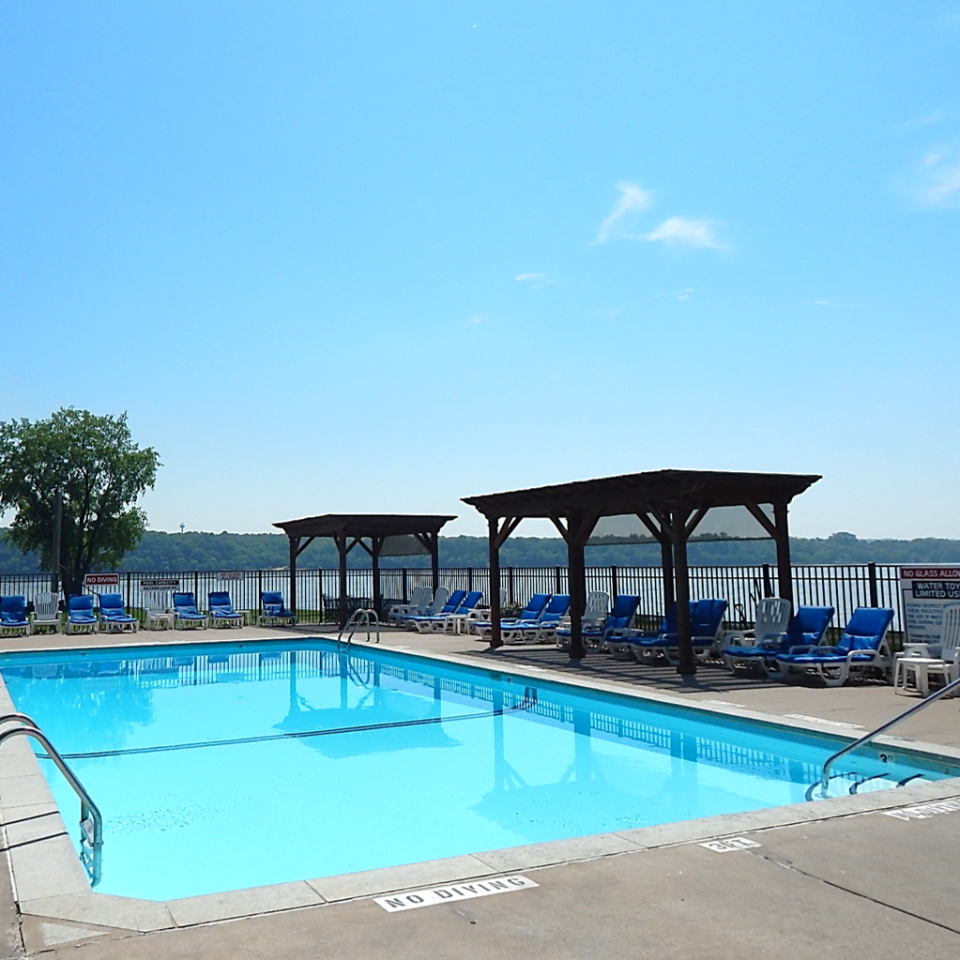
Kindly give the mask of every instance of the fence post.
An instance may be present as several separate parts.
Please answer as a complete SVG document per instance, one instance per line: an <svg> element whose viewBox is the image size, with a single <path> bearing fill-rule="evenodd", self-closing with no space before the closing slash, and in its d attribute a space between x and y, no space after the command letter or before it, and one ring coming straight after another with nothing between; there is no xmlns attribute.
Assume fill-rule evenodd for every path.
<svg viewBox="0 0 960 960"><path fill-rule="evenodd" d="M467 588L468 592L473 592L473 568L468 566L467 571Z"/></svg>
<svg viewBox="0 0 960 960"><path fill-rule="evenodd" d="M512 605L514 602L514 568L512 567L507 568L508 576L508 603Z"/></svg>
<svg viewBox="0 0 960 960"><path fill-rule="evenodd" d="M868 562L868 567L870 606L875 608L879 606L877 577L876 562Z"/></svg>
<svg viewBox="0 0 960 960"><path fill-rule="evenodd" d="M402 570L402 599L404 604L408 604L408 576L407 569L405 566Z"/></svg>
<svg viewBox="0 0 960 960"><path fill-rule="evenodd" d="M557 565L555 569L556 579L556 588L555 592L558 594L562 594L561 566Z"/></svg>
<svg viewBox="0 0 960 960"><path fill-rule="evenodd" d="M764 597L769 598L774 597L771 578L771 569L769 563L763 563L763 583Z"/></svg>
<svg viewBox="0 0 960 960"><path fill-rule="evenodd" d="M611 583L611 595L614 599L619 595L618 578L618 570L616 565L611 565L610 569Z"/></svg>

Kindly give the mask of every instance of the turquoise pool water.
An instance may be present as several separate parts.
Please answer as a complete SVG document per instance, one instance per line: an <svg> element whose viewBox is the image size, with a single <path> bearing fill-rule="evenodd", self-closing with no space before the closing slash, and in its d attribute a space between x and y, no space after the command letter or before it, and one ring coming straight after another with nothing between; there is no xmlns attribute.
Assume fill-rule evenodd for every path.
<svg viewBox="0 0 960 960"><path fill-rule="evenodd" d="M339 652L334 642L318 640L121 649L0 656L0 669L17 709L33 716L67 759L104 814L103 892L158 900L337 874L532 843L801 802L839 741L628 697L583 694L565 686L368 647ZM845 765L846 782L861 789L897 783L920 773L931 780L956 773L932 761L870 754ZM40 760L71 833L76 833L78 801L47 760Z"/></svg>

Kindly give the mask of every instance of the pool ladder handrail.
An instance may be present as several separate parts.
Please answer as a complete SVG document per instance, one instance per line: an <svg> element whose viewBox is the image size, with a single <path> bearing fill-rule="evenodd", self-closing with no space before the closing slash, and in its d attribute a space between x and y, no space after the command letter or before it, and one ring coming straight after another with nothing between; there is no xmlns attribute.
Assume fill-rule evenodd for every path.
<svg viewBox="0 0 960 960"><path fill-rule="evenodd" d="M953 691L960 691L960 678L948 683L902 713L835 752L824 762L821 780L821 791L824 796L828 793L829 770L837 760L904 720L923 709L931 703Z"/></svg>
<svg viewBox="0 0 960 960"><path fill-rule="evenodd" d="M374 608L358 608L351 613L347 621L341 629L337 639L338 644L342 642L344 634L348 632L346 644L349 648L357 628L362 624L366 627L366 641L370 643L371 627L375 627L376 642L380 644L380 624L378 616Z"/></svg>
<svg viewBox="0 0 960 960"><path fill-rule="evenodd" d="M78 796L81 803L80 825L81 829L81 860L94 888L100 882L102 869L103 824L101 812L72 770L47 737L31 717L21 713L11 713L0 716L0 724L15 722L22 725L0 731L0 745L16 736L30 737L39 742L67 782ZM89 857L84 853L89 848Z"/></svg>

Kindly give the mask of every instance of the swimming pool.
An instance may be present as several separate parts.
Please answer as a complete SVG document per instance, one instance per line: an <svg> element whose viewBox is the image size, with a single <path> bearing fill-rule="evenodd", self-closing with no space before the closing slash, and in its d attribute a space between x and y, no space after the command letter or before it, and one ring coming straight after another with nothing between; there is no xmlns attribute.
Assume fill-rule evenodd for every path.
<svg viewBox="0 0 960 960"><path fill-rule="evenodd" d="M316 640L95 650L0 655L0 670L16 707L36 719L71 765L104 813L103 892L159 900L332 875L800 802L819 778L822 761L843 741L627 696L583 691L572 686L365 646L340 651L334 641ZM955 768L934 758L867 751L844 764L845 786L860 791L922 777L932 780L958 774ZM45 759L42 764L67 825L75 832L77 800Z"/></svg>

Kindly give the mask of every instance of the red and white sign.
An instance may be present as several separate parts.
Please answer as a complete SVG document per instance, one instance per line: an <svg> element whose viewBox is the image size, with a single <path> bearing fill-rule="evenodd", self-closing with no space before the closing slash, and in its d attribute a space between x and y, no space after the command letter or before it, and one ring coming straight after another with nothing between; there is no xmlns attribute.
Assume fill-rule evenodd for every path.
<svg viewBox="0 0 960 960"><path fill-rule="evenodd" d="M901 567L899 576L901 580L960 580L960 567L954 566L918 567Z"/></svg>
<svg viewBox="0 0 960 960"><path fill-rule="evenodd" d="M84 583L86 587L101 586L114 586L119 585L119 573L89 573L85 575Z"/></svg>

